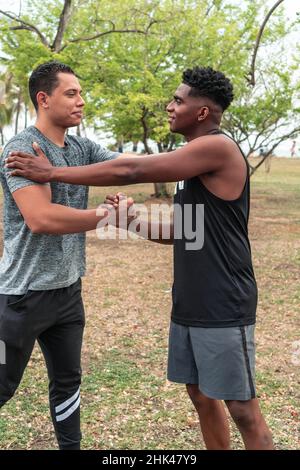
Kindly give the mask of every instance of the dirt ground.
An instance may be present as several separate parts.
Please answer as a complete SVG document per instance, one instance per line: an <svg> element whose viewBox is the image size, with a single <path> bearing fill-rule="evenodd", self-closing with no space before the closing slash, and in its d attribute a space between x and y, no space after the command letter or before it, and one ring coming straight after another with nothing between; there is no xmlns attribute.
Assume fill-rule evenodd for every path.
<svg viewBox="0 0 300 470"><path fill-rule="evenodd" d="M83 293L87 319L83 351L82 420L84 449L204 449L195 413L182 386L169 383L166 379L167 338L171 303L172 269L172 247L141 240L99 240L94 231L87 234L87 274L83 281ZM283 170L280 163L273 179L262 174L254 179L250 231L254 264L259 290L257 334L257 389L264 415L273 432L277 449L297 449L300 445L299 415L300 393L300 354L297 349L300 338L299 312L300 300L300 192L294 179L294 169L285 171L292 176L285 183L280 176ZM47 381L41 352L36 348L25 374L21 387L12 401L0 412L1 449L48 449L56 447L47 405ZM146 200L147 206L155 201L149 197L153 189L152 185L137 185L130 188L121 188L140 202ZM111 189L92 188L90 201L91 207L95 207ZM233 425L232 438L234 448L242 448L240 437ZM300 163L296 169L300 173Z"/></svg>

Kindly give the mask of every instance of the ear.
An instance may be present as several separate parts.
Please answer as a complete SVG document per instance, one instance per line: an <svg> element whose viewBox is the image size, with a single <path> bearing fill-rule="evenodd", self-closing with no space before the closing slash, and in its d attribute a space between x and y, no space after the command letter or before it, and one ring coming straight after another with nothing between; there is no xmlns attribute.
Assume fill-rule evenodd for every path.
<svg viewBox="0 0 300 470"><path fill-rule="evenodd" d="M48 104L48 97L47 93L43 92L44 91L39 91L36 96L37 102L39 107L44 109L49 107Z"/></svg>
<svg viewBox="0 0 300 470"><path fill-rule="evenodd" d="M197 120L200 121L204 121L207 117L209 113L209 108L206 106L202 106L199 111L198 113Z"/></svg>

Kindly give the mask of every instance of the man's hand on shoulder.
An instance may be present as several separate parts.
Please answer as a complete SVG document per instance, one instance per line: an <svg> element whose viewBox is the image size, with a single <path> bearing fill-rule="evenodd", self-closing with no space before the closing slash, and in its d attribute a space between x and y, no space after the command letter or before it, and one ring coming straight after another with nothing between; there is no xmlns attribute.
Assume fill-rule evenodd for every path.
<svg viewBox="0 0 300 470"><path fill-rule="evenodd" d="M33 143L33 148L37 155L37 156L27 153L19 151L14 151L10 152L9 156L6 160L5 167L12 169L10 176L19 176L35 181L39 183L45 183L51 181L52 177L53 167L44 153L36 142Z"/></svg>

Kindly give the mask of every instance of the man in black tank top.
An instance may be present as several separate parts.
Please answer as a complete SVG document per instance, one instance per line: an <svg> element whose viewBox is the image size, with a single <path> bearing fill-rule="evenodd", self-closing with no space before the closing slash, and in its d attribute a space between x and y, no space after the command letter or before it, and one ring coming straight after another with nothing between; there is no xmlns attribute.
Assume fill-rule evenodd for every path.
<svg viewBox="0 0 300 470"><path fill-rule="evenodd" d="M251 258L251 251L248 236L249 198L249 173L247 161L236 143L219 130L222 115L233 99L233 90L230 82L223 74L208 67L196 67L183 72L183 80L167 108L171 132L183 134L188 144L172 152L140 158L129 157L84 167L52 167L41 151L34 157L16 152L8 160L8 166L15 169L12 175L20 175L42 183L49 181L61 181L72 184L103 186L146 182L177 181L176 192L174 199L174 222L168 239L164 238L165 228L162 223L158 223L159 238L152 241L174 244L174 266L173 305L170 332L168 378L173 381L186 384L188 393L198 413L205 444L208 449L228 449L230 445L228 424L222 400L224 400L231 415L240 430L246 449L273 449L272 437L263 417L255 394L254 377L254 333L257 293ZM151 239L154 224L138 220L138 229L145 238ZM119 200L117 196L108 196L106 202L118 206Z"/></svg>

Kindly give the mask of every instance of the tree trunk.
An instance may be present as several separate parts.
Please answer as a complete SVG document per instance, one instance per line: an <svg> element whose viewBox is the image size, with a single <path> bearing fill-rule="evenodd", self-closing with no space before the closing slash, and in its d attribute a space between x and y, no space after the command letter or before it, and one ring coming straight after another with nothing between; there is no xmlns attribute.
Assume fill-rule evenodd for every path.
<svg viewBox="0 0 300 470"><path fill-rule="evenodd" d="M25 107L24 120L24 127L26 130L28 123L28 108L26 104L25 103Z"/></svg>
<svg viewBox="0 0 300 470"><path fill-rule="evenodd" d="M254 176L253 175L260 167L264 162L266 165L266 159L270 159L272 157L272 153L270 151L268 154L264 155L258 164L254 166L251 166L250 171L250 176ZM270 172L270 169L269 170Z"/></svg>
<svg viewBox="0 0 300 470"><path fill-rule="evenodd" d="M3 129L4 128L0 127L0 132L1 142L1 146L4 146L4 138Z"/></svg>
<svg viewBox="0 0 300 470"><path fill-rule="evenodd" d="M144 149L145 153L149 155L153 154L153 152L151 148L149 146L147 141L147 137L145 140L145 138L143 139Z"/></svg>
<svg viewBox="0 0 300 470"><path fill-rule="evenodd" d="M155 191L154 196L158 198L161 197L169 197L170 195L166 185L166 183L154 183L154 187Z"/></svg>
<svg viewBox="0 0 300 470"><path fill-rule="evenodd" d="M18 124L20 112L21 106L21 96L19 93L18 98L18 100L16 110L15 127L15 135L17 135L18 131Z"/></svg>
<svg viewBox="0 0 300 470"><path fill-rule="evenodd" d="M168 147L167 146L167 151L172 151L175 144L175 142L176 140L174 135L171 135Z"/></svg>
<svg viewBox="0 0 300 470"><path fill-rule="evenodd" d="M83 119L81 123L82 132L85 138L86 136L87 138L86 131L85 125Z"/></svg>
<svg viewBox="0 0 300 470"><path fill-rule="evenodd" d="M124 149L124 141L123 137L122 137L118 139L117 142L118 152L123 153Z"/></svg>
<svg viewBox="0 0 300 470"><path fill-rule="evenodd" d="M72 0L65 0L64 2L64 6L60 16L59 25L58 27L56 36L52 45L51 48L54 52L59 52L62 48L62 43L64 34L70 20L72 11Z"/></svg>
<svg viewBox="0 0 300 470"><path fill-rule="evenodd" d="M168 197L170 196L166 183L162 182L160 183L154 183L154 189L155 191L154 196L157 197ZM159 153L163 153L164 151L163 145L161 142L157 142L157 145Z"/></svg>
<svg viewBox="0 0 300 470"><path fill-rule="evenodd" d="M148 129L146 121L146 113L145 111L144 115L141 120L143 127L143 142L146 154L153 154L153 150L149 147L148 142L149 129ZM167 188L166 183L162 182L158 183L154 183L154 196L158 198L161 197L168 197L169 195Z"/></svg>
<svg viewBox="0 0 300 470"><path fill-rule="evenodd" d="M256 58L258 50L260 43L260 41L267 23L269 20L274 11L284 0L278 0L269 11L262 24L259 31L256 41L252 58L251 64L251 68L249 76L248 81L249 84L254 87L256 82L255 79L255 66Z"/></svg>

